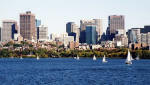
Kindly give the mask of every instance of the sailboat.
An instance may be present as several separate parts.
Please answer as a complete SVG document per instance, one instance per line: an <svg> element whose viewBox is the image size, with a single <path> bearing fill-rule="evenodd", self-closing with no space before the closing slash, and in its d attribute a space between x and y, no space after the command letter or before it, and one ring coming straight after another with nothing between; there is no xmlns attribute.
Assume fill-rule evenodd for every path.
<svg viewBox="0 0 150 85"><path fill-rule="evenodd" d="M81 58L77 55L76 59L79 60Z"/></svg>
<svg viewBox="0 0 150 85"><path fill-rule="evenodd" d="M37 58L35 59L39 60L40 59L38 55L37 54Z"/></svg>
<svg viewBox="0 0 150 85"><path fill-rule="evenodd" d="M130 51L128 49L128 53L127 58L125 62L127 64L132 64L132 58L130 54Z"/></svg>
<svg viewBox="0 0 150 85"><path fill-rule="evenodd" d="M135 59L135 60L139 60L140 59L139 56L139 54Z"/></svg>
<svg viewBox="0 0 150 85"><path fill-rule="evenodd" d="M20 59L23 59L21 55Z"/></svg>
<svg viewBox="0 0 150 85"><path fill-rule="evenodd" d="M105 55L104 56L102 60L103 63L107 63Z"/></svg>
<svg viewBox="0 0 150 85"><path fill-rule="evenodd" d="M96 56L94 54L93 60L96 60Z"/></svg>

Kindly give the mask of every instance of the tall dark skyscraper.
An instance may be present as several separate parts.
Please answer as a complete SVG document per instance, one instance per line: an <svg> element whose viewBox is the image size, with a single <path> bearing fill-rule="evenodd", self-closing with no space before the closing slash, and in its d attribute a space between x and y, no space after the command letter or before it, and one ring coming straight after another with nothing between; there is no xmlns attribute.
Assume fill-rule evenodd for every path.
<svg viewBox="0 0 150 85"><path fill-rule="evenodd" d="M95 25L87 25L86 28L86 32L85 30L86 34L86 43L89 44L96 44L97 40L97 36L96 27Z"/></svg>
<svg viewBox="0 0 150 85"><path fill-rule="evenodd" d="M69 35L69 33L73 32L73 28L74 22L68 22L66 25L66 31Z"/></svg>
<svg viewBox="0 0 150 85"><path fill-rule="evenodd" d="M37 38L37 32L35 31L37 31L35 22L36 20L35 19L35 15L33 14L29 11L25 12L27 13L20 14L20 33L23 38L29 40L35 40L36 42Z"/></svg>
<svg viewBox="0 0 150 85"><path fill-rule="evenodd" d="M108 34L112 35L110 34L115 34L118 29L125 29L125 20L123 15L118 15L120 16L116 15L111 15L113 16L109 16L108 21L108 25L109 25L108 29L110 29L107 31L111 32Z"/></svg>

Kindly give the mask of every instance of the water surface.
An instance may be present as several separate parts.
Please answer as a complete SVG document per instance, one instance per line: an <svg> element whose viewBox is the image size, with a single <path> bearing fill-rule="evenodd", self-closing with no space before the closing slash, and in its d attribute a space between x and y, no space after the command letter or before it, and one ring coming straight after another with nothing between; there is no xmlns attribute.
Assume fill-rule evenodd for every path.
<svg viewBox="0 0 150 85"><path fill-rule="evenodd" d="M102 63L100 57L98 60L94 61L90 58L81 58L80 60L76 60L71 58L45 58L38 60L37 60L33 58L19 59L15 58L13 59L5 58L1 58L0 61L0 85L150 85L150 60L145 60L133 61L133 65L126 65L124 59L108 59L108 63Z"/></svg>

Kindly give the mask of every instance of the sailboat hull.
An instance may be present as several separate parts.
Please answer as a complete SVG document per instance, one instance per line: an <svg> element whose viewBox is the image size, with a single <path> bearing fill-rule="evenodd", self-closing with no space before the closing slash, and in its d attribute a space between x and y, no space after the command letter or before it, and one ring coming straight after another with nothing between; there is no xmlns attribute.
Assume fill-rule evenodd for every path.
<svg viewBox="0 0 150 85"><path fill-rule="evenodd" d="M132 64L132 62L131 61L127 61L124 63L128 64Z"/></svg>

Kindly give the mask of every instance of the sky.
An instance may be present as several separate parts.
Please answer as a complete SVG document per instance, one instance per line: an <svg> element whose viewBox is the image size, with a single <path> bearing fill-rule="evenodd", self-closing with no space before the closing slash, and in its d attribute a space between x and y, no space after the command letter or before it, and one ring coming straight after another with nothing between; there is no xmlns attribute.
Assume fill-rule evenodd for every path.
<svg viewBox="0 0 150 85"><path fill-rule="evenodd" d="M30 11L37 16L36 17L36 18L41 20L43 25L49 26L48 27L49 33L62 33L66 31L66 23L69 22L74 22L79 25L80 25L80 20L82 19L86 20L95 19L103 19L103 31L105 32L106 29L108 25L108 16L111 15L124 15L125 17L125 27L126 31L131 28L135 28L137 27L141 28L145 26L143 25L150 25L150 4L149 6L150 0L0 0L0 26L2 26L2 20L10 19L15 20L19 23L19 14L21 13L25 13L26 11Z"/></svg>

